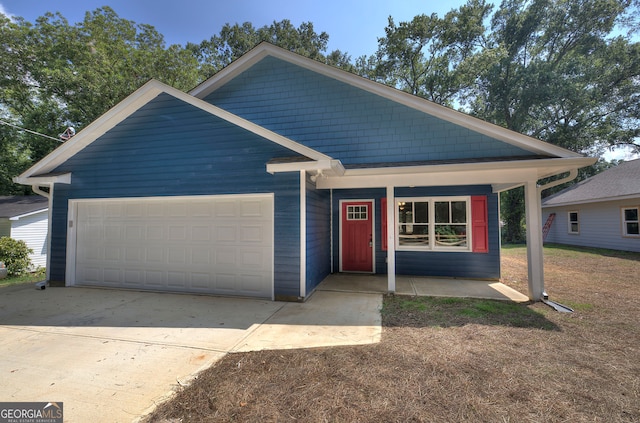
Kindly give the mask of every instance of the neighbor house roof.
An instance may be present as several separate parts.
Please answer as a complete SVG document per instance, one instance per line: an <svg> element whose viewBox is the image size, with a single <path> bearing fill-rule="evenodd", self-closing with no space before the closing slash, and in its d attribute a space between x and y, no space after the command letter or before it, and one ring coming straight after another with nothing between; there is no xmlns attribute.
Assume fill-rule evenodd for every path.
<svg viewBox="0 0 640 423"><path fill-rule="evenodd" d="M630 198L640 198L640 159L620 163L622 164L608 169L603 172L565 189L543 200L542 206L547 207L618 200Z"/></svg>
<svg viewBox="0 0 640 423"><path fill-rule="evenodd" d="M48 208L48 200L44 197L37 195L33 195L29 196L0 196L0 218L18 218L22 216L45 210Z"/></svg>

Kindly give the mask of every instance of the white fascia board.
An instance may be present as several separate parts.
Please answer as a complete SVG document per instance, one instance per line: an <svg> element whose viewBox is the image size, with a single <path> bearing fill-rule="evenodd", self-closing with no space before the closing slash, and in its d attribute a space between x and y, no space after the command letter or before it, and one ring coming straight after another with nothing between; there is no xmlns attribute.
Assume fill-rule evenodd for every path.
<svg viewBox="0 0 640 423"><path fill-rule="evenodd" d="M69 184L71 183L71 173L67 173L56 175L28 176L24 176L24 173L21 175L13 178L13 182L24 185L49 186L56 183Z"/></svg>
<svg viewBox="0 0 640 423"><path fill-rule="evenodd" d="M257 135L267 139L290 150L315 160L331 160L331 157L321 153L265 128L202 100L191 95L178 90L169 86L165 86L165 91L169 94L187 103Z"/></svg>
<svg viewBox="0 0 640 423"><path fill-rule="evenodd" d="M268 43L262 43L252 49L212 76L188 92L188 94L201 99L205 97L234 78L245 70L251 67L270 54L270 50L274 51L279 49ZM268 48L273 46L273 49Z"/></svg>
<svg viewBox="0 0 640 423"><path fill-rule="evenodd" d="M492 192L494 193L498 193L510 190L525 185L522 181L517 183L510 183L492 184Z"/></svg>
<svg viewBox="0 0 640 423"><path fill-rule="evenodd" d="M151 80L101 116L59 147L53 151L20 175L17 179L21 180L34 175L50 172L69 158L76 154L141 107L159 95L163 91L158 85L158 81Z"/></svg>
<svg viewBox="0 0 640 423"><path fill-rule="evenodd" d="M506 187L510 186L514 187L529 181L536 181L542 178L562 173L592 164L596 159L586 158L569 158L567 159L545 159L503 162L492 162L457 164L449 164L426 166L414 166L387 168L347 169L343 176L325 176L317 180L317 187L325 189L332 188L367 188L391 186L438 186L461 185L489 185Z"/></svg>
<svg viewBox="0 0 640 423"><path fill-rule="evenodd" d="M302 162L280 163L267 164L267 172L271 174L282 172L305 171L310 171L323 172L323 174L328 174L340 176L344 174L345 170L340 161L331 159L333 160L328 160L306 161Z"/></svg>
<svg viewBox="0 0 640 423"><path fill-rule="evenodd" d="M172 87L155 80L151 80L128 97L119 103L77 134L16 178L19 183L25 183L31 176L49 172L80 151L162 93L168 94L191 105L291 150L315 160L330 160L330 157L287 138L192 96Z"/></svg>
<svg viewBox="0 0 640 423"><path fill-rule="evenodd" d="M13 221L17 221L23 218L37 214L45 212L48 212L48 208L43 208L45 209L42 209L23 214L21 215L10 217L9 220Z"/></svg>
<svg viewBox="0 0 640 423"><path fill-rule="evenodd" d="M550 155L561 158L584 157L580 154L479 119L405 92L305 57L265 42L263 42L191 91L190 94L199 98L203 98L267 56L272 56L350 85L430 115L532 152L543 155Z"/></svg>

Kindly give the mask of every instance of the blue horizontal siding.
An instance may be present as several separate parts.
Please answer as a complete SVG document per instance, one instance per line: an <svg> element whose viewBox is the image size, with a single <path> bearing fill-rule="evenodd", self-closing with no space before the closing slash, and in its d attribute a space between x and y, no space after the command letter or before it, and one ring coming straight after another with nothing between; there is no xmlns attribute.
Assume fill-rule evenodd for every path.
<svg viewBox="0 0 640 423"><path fill-rule="evenodd" d="M56 185L53 205L51 281L65 281L66 245L68 199L239 194L258 193L275 193L275 254L274 270L276 295L298 296L300 275L299 192L298 173L269 175L266 171L266 163L273 158L290 155L291 151L166 94L162 94L139 110L57 168L55 172L72 172L72 183L68 185Z"/></svg>
<svg viewBox="0 0 640 423"><path fill-rule="evenodd" d="M306 192L306 290L307 295L312 292L315 287L331 273L331 218L330 191L326 190L317 190L311 182L307 179Z"/></svg>
<svg viewBox="0 0 640 423"><path fill-rule="evenodd" d="M354 164L427 160L460 159L529 155L533 153L475 132L325 76L272 57L267 57L205 98L209 102L330 156L339 159L346 165Z"/></svg>
<svg viewBox="0 0 640 423"><path fill-rule="evenodd" d="M396 197L418 197L486 195L488 200L489 238L489 253L421 251L396 251L396 273L403 275L438 276L447 277L494 279L500 278L500 247L498 205L498 195L493 193L490 186L458 186L454 187L430 187L396 188L395 193ZM387 252L382 250L381 213L381 198L386 197L386 190L381 189L353 190L334 190L333 196L334 201L332 209L334 217L334 222L339 222L339 201L346 199L375 199L375 226L374 230L376 239L375 264L375 273L387 274L387 266L386 262ZM339 240L339 224L335 223L333 232L334 240L334 272L338 271L340 249Z"/></svg>

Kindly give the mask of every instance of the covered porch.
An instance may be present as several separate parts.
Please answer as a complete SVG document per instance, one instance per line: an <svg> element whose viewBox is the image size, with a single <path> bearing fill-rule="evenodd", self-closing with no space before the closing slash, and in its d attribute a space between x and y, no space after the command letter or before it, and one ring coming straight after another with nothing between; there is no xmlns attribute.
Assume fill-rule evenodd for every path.
<svg viewBox="0 0 640 423"><path fill-rule="evenodd" d="M417 276L396 275L396 285L395 294L401 295L418 296L451 297L490 299L519 302L529 302L529 297L497 281ZM325 278L315 290L320 291L353 292L368 293L389 293L387 275L379 275L344 273L334 273Z"/></svg>
<svg viewBox="0 0 640 423"><path fill-rule="evenodd" d="M502 291L508 291L508 287L498 283L492 287L492 282L483 282L483 288L474 280L425 277L414 277L404 278L397 270L398 239L396 200L400 189L431 188L444 186L453 187L489 186L493 195L524 185L524 199L526 214L526 240L528 255L528 292L525 300L540 301L545 293L544 278L541 203L541 194L543 190L574 179L577 175L577 169L593 163L594 159L580 156L549 145L550 150L561 152L560 157L542 156L534 158L518 157L484 160L468 160L422 163L408 166L370 167L360 166L346 169L333 163L326 168L301 170L301 179L306 177L306 172L316 172L312 177L317 189L341 190L354 189L386 189L386 216L382 218L386 223L386 269L386 273L374 283L373 279L365 284L378 292L406 292L410 295L439 295L458 297L476 297L475 292L480 291L478 298L512 299ZM544 178L561 175L565 176L541 186L537 183ZM331 276L318 287L336 285ZM350 284L358 285L353 278Z"/></svg>

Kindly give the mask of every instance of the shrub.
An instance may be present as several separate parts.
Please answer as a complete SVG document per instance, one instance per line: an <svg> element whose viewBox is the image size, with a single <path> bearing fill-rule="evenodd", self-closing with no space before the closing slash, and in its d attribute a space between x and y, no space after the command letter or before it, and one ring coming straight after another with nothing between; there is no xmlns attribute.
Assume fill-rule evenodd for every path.
<svg viewBox="0 0 640 423"><path fill-rule="evenodd" d="M4 262L9 276L18 276L26 273L31 265L29 254L33 253L33 250L29 248L23 240L16 240L9 237L0 237L0 261Z"/></svg>

